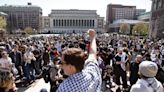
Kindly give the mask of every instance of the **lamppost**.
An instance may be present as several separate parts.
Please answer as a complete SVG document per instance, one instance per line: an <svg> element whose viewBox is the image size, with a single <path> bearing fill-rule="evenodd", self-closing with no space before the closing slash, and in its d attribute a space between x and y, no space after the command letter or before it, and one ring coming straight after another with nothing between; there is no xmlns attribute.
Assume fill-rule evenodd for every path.
<svg viewBox="0 0 164 92"><path fill-rule="evenodd" d="M33 33L36 34L36 29L33 29Z"/></svg>
<svg viewBox="0 0 164 92"><path fill-rule="evenodd" d="M137 31L135 31L135 35L137 35Z"/></svg>
<svg viewBox="0 0 164 92"><path fill-rule="evenodd" d="M163 36L162 37L164 36L164 30L162 33Z"/></svg>

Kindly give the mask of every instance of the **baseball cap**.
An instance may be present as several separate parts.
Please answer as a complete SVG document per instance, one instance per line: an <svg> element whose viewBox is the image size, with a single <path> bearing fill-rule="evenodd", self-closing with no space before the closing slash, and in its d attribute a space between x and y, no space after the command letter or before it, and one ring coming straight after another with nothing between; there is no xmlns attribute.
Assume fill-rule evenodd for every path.
<svg viewBox="0 0 164 92"><path fill-rule="evenodd" d="M158 68L157 64L151 61L144 61L140 63L139 68L139 73L146 77L155 77L157 73L158 69Z"/></svg>

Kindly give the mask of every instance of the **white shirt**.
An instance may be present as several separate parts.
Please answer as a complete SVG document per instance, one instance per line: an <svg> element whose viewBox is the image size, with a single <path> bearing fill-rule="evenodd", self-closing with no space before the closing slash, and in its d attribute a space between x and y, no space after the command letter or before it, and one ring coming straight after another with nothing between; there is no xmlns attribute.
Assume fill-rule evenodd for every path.
<svg viewBox="0 0 164 92"><path fill-rule="evenodd" d="M163 56L164 54L164 47L163 44L160 48L160 52L161 52Z"/></svg>
<svg viewBox="0 0 164 92"><path fill-rule="evenodd" d="M31 63L31 60L35 60L34 61L37 59L33 56L35 55L31 52L26 52L24 55L25 62L27 63Z"/></svg>
<svg viewBox="0 0 164 92"><path fill-rule="evenodd" d="M120 64L122 69L125 71L126 69L125 65L126 61L127 54L124 52L122 52L121 56L120 54L116 54L121 57L121 62L124 62L124 64Z"/></svg>
<svg viewBox="0 0 164 92"><path fill-rule="evenodd" d="M6 58L8 59L2 58L0 60L0 67L5 68L10 68L12 64L12 61L10 57Z"/></svg>
<svg viewBox="0 0 164 92"><path fill-rule="evenodd" d="M156 61L156 54L155 53L151 53L151 57L150 57L152 61Z"/></svg>
<svg viewBox="0 0 164 92"><path fill-rule="evenodd" d="M58 52L61 52L62 51L61 47L61 43L57 42L55 46L56 47Z"/></svg>
<svg viewBox="0 0 164 92"><path fill-rule="evenodd" d="M130 91L131 92L164 92L164 90L162 84L156 79L154 78L150 78L146 80L144 79L138 79L136 83L136 84L133 85Z"/></svg>

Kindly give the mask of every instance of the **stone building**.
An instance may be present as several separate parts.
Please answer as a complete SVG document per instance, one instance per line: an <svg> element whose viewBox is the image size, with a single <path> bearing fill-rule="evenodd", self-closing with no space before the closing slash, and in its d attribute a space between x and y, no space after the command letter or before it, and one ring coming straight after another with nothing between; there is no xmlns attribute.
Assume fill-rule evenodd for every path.
<svg viewBox="0 0 164 92"><path fill-rule="evenodd" d="M46 32L57 33L81 33L86 32L86 30L90 29L94 29L98 32L103 32L104 30L104 18L99 16L96 12L96 10L83 10L71 9L69 10L52 10L50 14L48 15L50 16L43 16L42 19L42 31Z"/></svg>
<svg viewBox="0 0 164 92"><path fill-rule="evenodd" d="M152 0L151 16L150 27L149 38L164 38L164 0Z"/></svg>
<svg viewBox="0 0 164 92"><path fill-rule="evenodd" d="M7 14L8 15L7 18L7 29L8 31L13 33L17 30L23 29L27 27L31 27L32 29L39 30L41 26L40 23L41 23L42 9L40 7L33 5L30 3L27 4L29 5L15 5L17 6L12 5L8 5L0 6L0 12L3 12Z"/></svg>
<svg viewBox="0 0 164 92"><path fill-rule="evenodd" d="M115 21L123 19L130 20L132 20L137 19L138 15L139 15L145 12L147 10L143 9L136 9L136 6L126 6L118 4L109 4L107 5L106 18L106 31L109 32L115 32L114 30L110 30L112 29L108 26L111 24Z"/></svg>

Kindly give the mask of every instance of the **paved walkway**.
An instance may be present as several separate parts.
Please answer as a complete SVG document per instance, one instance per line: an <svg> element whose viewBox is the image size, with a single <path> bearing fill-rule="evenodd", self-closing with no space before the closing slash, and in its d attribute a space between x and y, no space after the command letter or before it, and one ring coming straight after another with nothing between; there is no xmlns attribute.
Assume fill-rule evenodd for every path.
<svg viewBox="0 0 164 92"><path fill-rule="evenodd" d="M45 83L43 79L44 78L40 79L36 80L37 81L30 85L30 87L26 90L24 91L27 92L40 92L40 90L44 88L47 89L48 92L49 92L50 86L50 84L49 83Z"/></svg>
<svg viewBox="0 0 164 92"><path fill-rule="evenodd" d="M44 88L45 89L47 89L47 92L49 92L50 88L50 84L49 83L45 83L43 78L39 79L37 79L34 83L27 87L23 87L18 89L18 92L40 92L40 90ZM114 91L113 92L116 92L116 90L118 87L114 82L112 83L116 86L110 90ZM111 92L108 88L107 90L102 90L104 91L102 92ZM128 83L129 85L129 80ZM104 89L104 87L102 88Z"/></svg>

